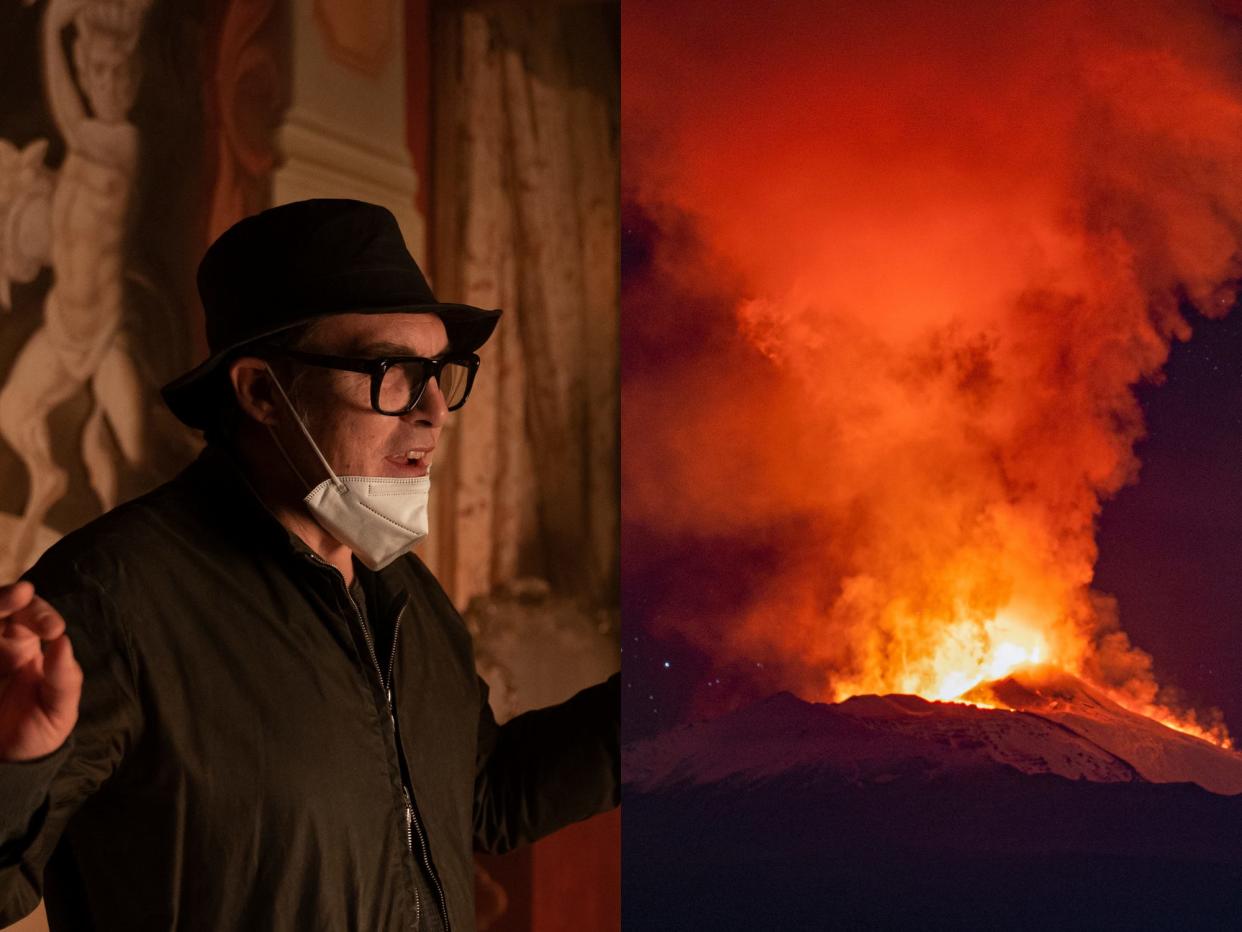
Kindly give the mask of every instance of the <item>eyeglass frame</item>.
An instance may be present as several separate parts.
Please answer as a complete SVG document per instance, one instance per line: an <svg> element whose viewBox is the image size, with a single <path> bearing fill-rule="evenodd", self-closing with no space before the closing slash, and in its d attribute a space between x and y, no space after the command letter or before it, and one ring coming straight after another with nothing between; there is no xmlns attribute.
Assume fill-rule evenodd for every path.
<svg viewBox="0 0 1242 932"><path fill-rule="evenodd" d="M446 409L451 412L459 410L469 397L480 362L478 355L473 353L451 353L436 357L426 357L402 355L373 358L349 357L311 353L289 348L263 346L263 351L319 367L368 374L371 379L371 408L380 415L397 417L406 415L419 404L431 379L437 379L446 365L455 364L464 366L467 370L466 386L461 400ZM429 371L419 391L407 406L399 411L385 411L380 408L379 395L385 373L395 365L414 362L427 366Z"/></svg>

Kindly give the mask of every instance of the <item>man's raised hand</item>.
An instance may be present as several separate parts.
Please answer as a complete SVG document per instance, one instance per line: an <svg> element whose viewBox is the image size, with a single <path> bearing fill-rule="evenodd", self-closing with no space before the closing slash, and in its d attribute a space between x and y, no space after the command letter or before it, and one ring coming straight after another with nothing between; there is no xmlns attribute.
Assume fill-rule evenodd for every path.
<svg viewBox="0 0 1242 932"><path fill-rule="evenodd" d="M0 761L26 761L51 753L63 744L76 723L83 679L83 673L73 654L63 618L49 603L35 595L34 588L27 580L0 587Z"/></svg>

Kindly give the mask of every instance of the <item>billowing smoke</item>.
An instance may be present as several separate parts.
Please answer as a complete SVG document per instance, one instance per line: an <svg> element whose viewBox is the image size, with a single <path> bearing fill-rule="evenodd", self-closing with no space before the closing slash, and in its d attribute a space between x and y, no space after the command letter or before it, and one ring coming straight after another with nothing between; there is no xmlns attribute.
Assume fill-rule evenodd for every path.
<svg viewBox="0 0 1242 932"><path fill-rule="evenodd" d="M624 400L624 508L630 524L701 535L768 534L783 521L798 532L777 536L782 557L753 580L747 598L704 617L686 600L661 614L662 622L725 664L760 662L807 698L840 698L857 692L908 691L946 699L1023 661L1057 662L1151 712L1170 701L1153 682L1150 658L1128 643L1109 598L1091 590L1100 503L1138 475L1133 446L1144 430L1133 387L1158 377L1173 340L1188 338L1187 312L1221 315L1233 305L1242 219L1242 37L1236 20L1203 2L865 2L747 4L626 2L623 101L626 187L654 216L685 216L705 246L701 252L668 245L656 258L668 275L734 296L716 306L659 307L659 296L627 294L626 323L650 314L719 313L755 357L701 348L653 367L629 365Z"/></svg>

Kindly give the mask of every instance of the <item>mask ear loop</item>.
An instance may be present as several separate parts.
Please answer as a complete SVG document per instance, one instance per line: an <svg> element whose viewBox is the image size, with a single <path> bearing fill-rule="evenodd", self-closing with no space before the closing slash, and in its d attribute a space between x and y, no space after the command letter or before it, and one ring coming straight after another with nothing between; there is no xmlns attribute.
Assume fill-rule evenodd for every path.
<svg viewBox="0 0 1242 932"><path fill-rule="evenodd" d="M295 421L328 474L335 487L342 492L346 491L347 486L335 473L323 455L296 411L283 387L268 363L264 361L264 365L293 416ZM305 479L290 458L272 429L270 425L265 425L281 453L302 482L306 484Z"/></svg>

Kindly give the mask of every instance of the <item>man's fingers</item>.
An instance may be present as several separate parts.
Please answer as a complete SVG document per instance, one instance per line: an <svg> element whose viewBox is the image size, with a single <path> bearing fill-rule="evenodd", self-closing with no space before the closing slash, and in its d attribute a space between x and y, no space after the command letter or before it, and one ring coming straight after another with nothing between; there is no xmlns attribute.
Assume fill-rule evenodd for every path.
<svg viewBox="0 0 1242 932"><path fill-rule="evenodd" d="M83 673L73 654L69 636L61 635L48 643L44 652L43 665L44 678L40 688L42 704L52 720L76 718L83 680Z"/></svg>
<svg viewBox="0 0 1242 932"><path fill-rule="evenodd" d="M0 617L6 617L26 607L31 601L34 595L34 586L28 581L22 580L13 584L0 586Z"/></svg>
<svg viewBox="0 0 1242 932"><path fill-rule="evenodd" d="M11 614L8 621L9 626L19 625L28 629L42 640L49 641L62 635L65 629L65 623L61 615L48 602L37 596L33 596L24 608Z"/></svg>

